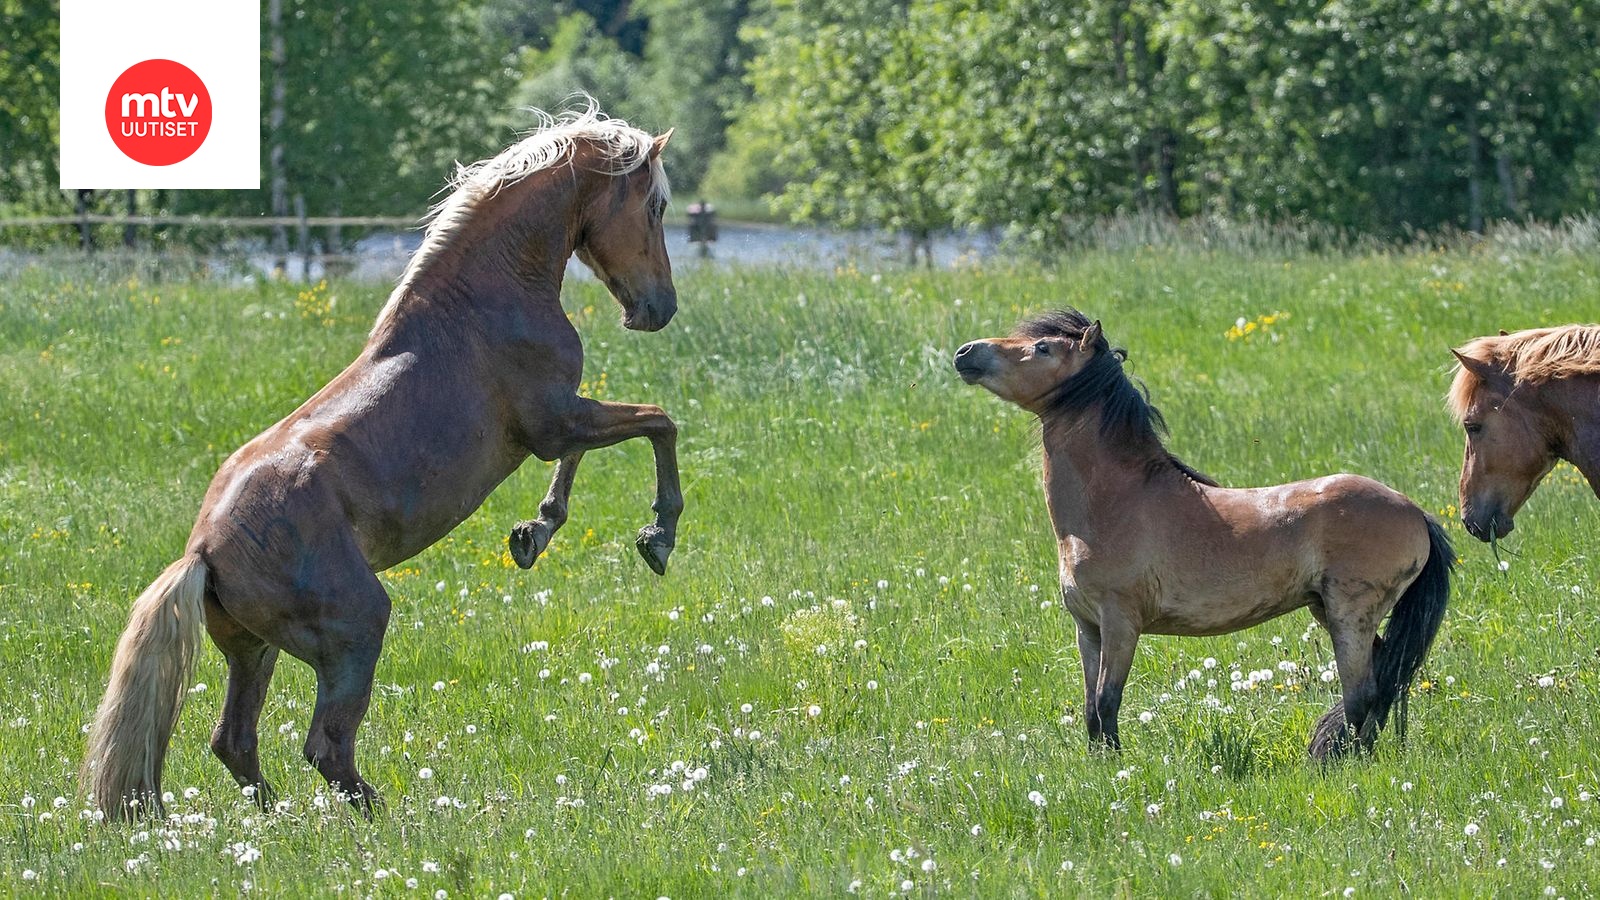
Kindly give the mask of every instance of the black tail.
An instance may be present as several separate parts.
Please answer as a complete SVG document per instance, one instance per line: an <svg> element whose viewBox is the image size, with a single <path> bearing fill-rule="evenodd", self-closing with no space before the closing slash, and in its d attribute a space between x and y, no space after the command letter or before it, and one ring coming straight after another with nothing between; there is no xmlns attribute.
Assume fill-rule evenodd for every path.
<svg viewBox="0 0 1600 900"><path fill-rule="evenodd" d="M1409 686L1423 662L1441 626L1448 602L1450 578L1456 559L1450 540L1439 523L1429 516L1427 522L1431 548L1430 554L1419 575L1408 587L1393 609L1381 643L1375 653L1372 670L1378 696L1372 709L1380 728L1387 722L1390 712L1398 701L1400 709L1396 719L1396 734L1403 739L1406 731Z"/></svg>

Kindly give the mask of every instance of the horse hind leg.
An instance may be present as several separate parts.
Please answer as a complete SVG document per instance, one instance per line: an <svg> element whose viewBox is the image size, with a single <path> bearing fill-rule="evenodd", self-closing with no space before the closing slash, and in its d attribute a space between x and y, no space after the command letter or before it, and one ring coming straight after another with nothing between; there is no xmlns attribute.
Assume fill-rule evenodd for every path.
<svg viewBox="0 0 1600 900"><path fill-rule="evenodd" d="M336 585L318 591L319 616L313 643L296 653L314 668L317 678L317 698L304 749L305 757L337 793L346 797L358 811L370 818L378 804L378 794L360 775L355 762L356 733L369 706L377 660L380 654L390 611L390 600L375 576L367 569L357 555Z"/></svg>
<svg viewBox="0 0 1600 900"><path fill-rule="evenodd" d="M234 618L258 638L309 664L317 676L317 697L304 748L305 757L341 796L348 798L359 811L371 817L378 795L360 775L355 763L355 736L369 704L375 670L391 611L390 599L364 559L353 535L337 530L302 537L299 542L305 549L276 561L271 572L256 571L255 584L261 600L232 609ZM238 718L250 710L252 721L259 710L240 703ZM250 698L242 689L244 683L258 683L264 691L264 675L258 675L258 682L241 682L241 700Z"/></svg>
<svg viewBox="0 0 1600 900"><path fill-rule="evenodd" d="M1370 753L1380 726L1376 713L1377 689L1372 670L1372 660L1379 642L1375 622L1351 622L1330 614L1328 624L1343 696L1316 724L1308 750L1313 758L1326 761L1344 756L1355 750Z"/></svg>
<svg viewBox="0 0 1600 900"><path fill-rule="evenodd" d="M273 673L279 650L248 631L209 594L206 598L206 626L212 638L225 657L228 667L228 681L220 719L212 734L210 745L213 752L225 765L241 788L247 789L261 809L269 809L276 794L261 772L258 750L258 725L267 690Z"/></svg>
<svg viewBox="0 0 1600 900"><path fill-rule="evenodd" d="M376 790L361 777L355 763L355 736L370 701L377 651L375 647L371 652L357 652L317 666L317 701L304 751L305 758L319 771L336 793L348 799L358 811L370 818L377 807L379 800Z"/></svg>

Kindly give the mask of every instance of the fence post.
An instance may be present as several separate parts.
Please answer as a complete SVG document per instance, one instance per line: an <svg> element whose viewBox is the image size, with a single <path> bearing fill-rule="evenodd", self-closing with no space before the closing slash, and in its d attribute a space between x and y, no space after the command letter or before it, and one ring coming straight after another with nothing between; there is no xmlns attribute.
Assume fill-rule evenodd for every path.
<svg viewBox="0 0 1600 900"><path fill-rule="evenodd" d="M285 84L286 53L282 22L282 0L268 0L269 43L271 68L271 105L269 115L269 139L270 200L273 217L286 216L286 180L284 160ZM274 227L272 242L274 258L273 273L280 277L286 273L287 236L285 228L280 224Z"/></svg>
<svg viewBox="0 0 1600 900"><path fill-rule="evenodd" d="M301 258L301 280L306 282L310 280L311 260L310 234L307 219L306 206L303 194L296 193L294 197L294 208L298 223L297 243Z"/></svg>
<svg viewBox="0 0 1600 900"><path fill-rule="evenodd" d="M129 249L135 248L136 244L137 225L131 220L137 215L136 191L129 188L126 192L127 213L129 220L124 226L123 241L125 247Z"/></svg>
<svg viewBox="0 0 1600 900"><path fill-rule="evenodd" d="M78 189L76 193L76 212L79 217L80 246L86 253L93 250L93 239L91 227L88 217L88 200L91 192L86 189Z"/></svg>

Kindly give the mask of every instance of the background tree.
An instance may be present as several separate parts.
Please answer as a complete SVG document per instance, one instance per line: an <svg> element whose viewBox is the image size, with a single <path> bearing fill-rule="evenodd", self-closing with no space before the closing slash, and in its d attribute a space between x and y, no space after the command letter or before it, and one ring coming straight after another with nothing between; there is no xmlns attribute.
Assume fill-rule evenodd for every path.
<svg viewBox="0 0 1600 900"><path fill-rule="evenodd" d="M70 207L57 188L59 178L57 145L59 64L59 18L55 3L50 0L0 0L0 212L58 211Z"/></svg>

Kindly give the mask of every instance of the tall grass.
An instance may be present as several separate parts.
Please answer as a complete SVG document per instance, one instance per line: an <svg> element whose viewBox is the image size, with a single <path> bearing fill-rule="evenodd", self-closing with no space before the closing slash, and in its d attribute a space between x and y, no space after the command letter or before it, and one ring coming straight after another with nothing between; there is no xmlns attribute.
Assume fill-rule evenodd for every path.
<svg viewBox="0 0 1600 900"><path fill-rule="evenodd" d="M1348 254L1196 253L1140 244L1080 253L1053 266L995 264L948 274L699 270L680 280L681 315L660 335L623 332L612 302L593 284L572 284L565 303L587 344L587 391L607 399L659 402L679 420L687 512L669 575L652 577L630 547L652 497L648 446L627 444L586 458L566 526L531 573L510 566L504 533L536 507L550 469L532 460L446 541L383 576L397 604L358 758L389 808L370 824L342 811L300 757L314 686L304 665L283 660L262 717L263 764L285 798L282 812L259 815L205 749L225 679L220 655L207 648L166 768L175 819L152 827L107 827L84 820L73 772L130 599L180 551L211 473L233 448L292 409L357 353L383 292L367 285L226 287L197 277L51 266L13 273L0 298L0 891L72 894L495 895L672 896L870 893L1226 895L1591 894L1600 889L1597 816L1595 543L1600 507L1572 468L1558 467L1520 518L1506 571L1453 524L1464 565L1453 610L1415 693L1409 744L1382 739L1377 757L1322 770L1303 757L1311 724L1333 699L1328 641L1301 613L1236 636L1144 640L1124 705L1123 754L1089 753L1081 731L1081 680L1070 620L1054 601L1056 564L1039 492L1036 434L1024 415L955 379L947 358L965 340L1002 333L1023 314L1066 303L1096 314L1171 422L1173 450L1227 484L1264 484L1344 470L1380 477L1452 522L1461 442L1442 409L1451 346L1494 329L1600 318L1600 263L1593 254L1521 248Z"/></svg>

